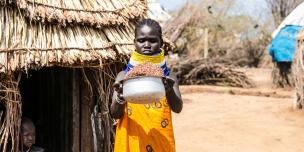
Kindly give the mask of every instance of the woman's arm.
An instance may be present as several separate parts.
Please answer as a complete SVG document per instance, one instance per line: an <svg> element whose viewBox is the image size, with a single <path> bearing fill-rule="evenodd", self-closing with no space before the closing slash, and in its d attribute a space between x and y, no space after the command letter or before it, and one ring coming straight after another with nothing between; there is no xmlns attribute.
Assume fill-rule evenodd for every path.
<svg viewBox="0 0 304 152"><path fill-rule="evenodd" d="M112 117L116 119L119 119L123 117L125 107L125 103L122 104L118 103L124 100L122 96L121 98L122 90L122 84L119 82L124 79L125 75L125 72L123 71L119 72L116 78L113 87L114 85L114 89L115 88L113 93L112 100L111 109L110 107Z"/></svg>
<svg viewBox="0 0 304 152"><path fill-rule="evenodd" d="M183 107L183 103L180 92L179 87L178 80L175 73L171 73L166 79L164 82L165 83L166 93L167 101L169 105L173 112L178 113L180 113L181 112Z"/></svg>

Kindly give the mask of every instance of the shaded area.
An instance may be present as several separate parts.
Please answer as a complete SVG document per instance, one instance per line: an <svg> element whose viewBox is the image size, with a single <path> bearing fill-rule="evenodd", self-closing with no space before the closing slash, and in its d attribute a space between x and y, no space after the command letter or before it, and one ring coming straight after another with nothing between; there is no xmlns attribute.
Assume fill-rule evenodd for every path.
<svg viewBox="0 0 304 152"><path fill-rule="evenodd" d="M44 148L48 151L64 151L66 152L71 151L72 139L72 134L69 132L72 128L72 81L73 71L70 69L65 69L55 68L53 69L44 69L37 71L30 71L28 75L23 75L20 84L20 91L22 96L23 104L23 115L33 120L36 126L37 135L36 144Z"/></svg>

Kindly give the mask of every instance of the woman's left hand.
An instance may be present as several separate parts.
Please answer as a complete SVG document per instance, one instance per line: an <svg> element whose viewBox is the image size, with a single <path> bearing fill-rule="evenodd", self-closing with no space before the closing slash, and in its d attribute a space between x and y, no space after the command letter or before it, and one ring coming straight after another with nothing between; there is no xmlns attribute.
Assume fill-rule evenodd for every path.
<svg viewBox="0 0 304 152"><path fill-rule="evenodd" d="M176 113L180 113L182 109L183 105L183 103L179 89L178 81L177 77L175 73L171 73L169 77L165 77L164 76L163 81L166 91L166 98L169 105L172 111Z"/></svg>
<svg viewBox="0 0 304 152"><path fill-rule="evenodd" d="M175 83L175 80L169 76L163 78L163 82L165 87L166 92L167 92L172 90Z"/></svg>

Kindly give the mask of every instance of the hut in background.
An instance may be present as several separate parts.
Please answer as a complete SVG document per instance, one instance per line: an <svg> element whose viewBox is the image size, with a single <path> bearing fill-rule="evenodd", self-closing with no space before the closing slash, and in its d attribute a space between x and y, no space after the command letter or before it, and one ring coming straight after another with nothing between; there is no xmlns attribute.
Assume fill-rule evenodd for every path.
<svg viewBox="0 0 304 152"><path fill-rule="evenodd" d="M133 35L135 23L146 15L147 5L146 0L0 0L0 99L1 103L0 108L0 150L4 152L8 151L15 152L19 151L20 145L19 139L21 116L30 117L36 125L37 131L37 144L49 151L72 152L86 152L90 151L99 152L107 152L112 151L113 132L111 119L108 106L110 101L112 84L116 74L120 69L129 51L133 49Z"/></svg>
<svg viewBox="0 0 304 152"><path fill-rule="evenodd" d="M277 86L279 87L294 86L294 82L291 69L293 60L294 60L296 48L297 39L296 37L299 32L303 27L304 23L304 2L303 2L295 8L283 21L275 31L273 32L272 37L273 38L271 44L269 48L269 52L273 59L275 67L274 66L273 75L273 83Z"/></svg>

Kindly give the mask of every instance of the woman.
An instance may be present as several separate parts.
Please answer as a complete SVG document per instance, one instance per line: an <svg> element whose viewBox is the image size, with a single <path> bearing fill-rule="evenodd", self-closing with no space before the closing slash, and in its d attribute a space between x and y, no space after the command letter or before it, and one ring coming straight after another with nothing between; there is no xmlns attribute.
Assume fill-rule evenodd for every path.
<svg viewBox="0 0 304 152"><path fill-rule="evenodd" d="M111 113L114 118L119 119L117 126L116 133L114 152L140 152L144 151L153 152L175 152L175 145L171 114L171 110L176 113L180 113L183 107L183 103L179 89L177 78L174 73L170 73L166 65L166 63L163 50L161 50L161 46L163 45L162 32L161 28L158 22L150 19L145 19L138 23L135 30L135 38L134 43L136 50L132 52L131 57L126 69L117 75L114 85L115 90L113 94L111 109ZM147 62L151 62L159 65L162 69L166 78L164 81L166 92L166 97L159 102L145 105L128 103L124 100L121 94L122 92L122 85L119 81L123 80L128 71L138 64Z"/></svg>

